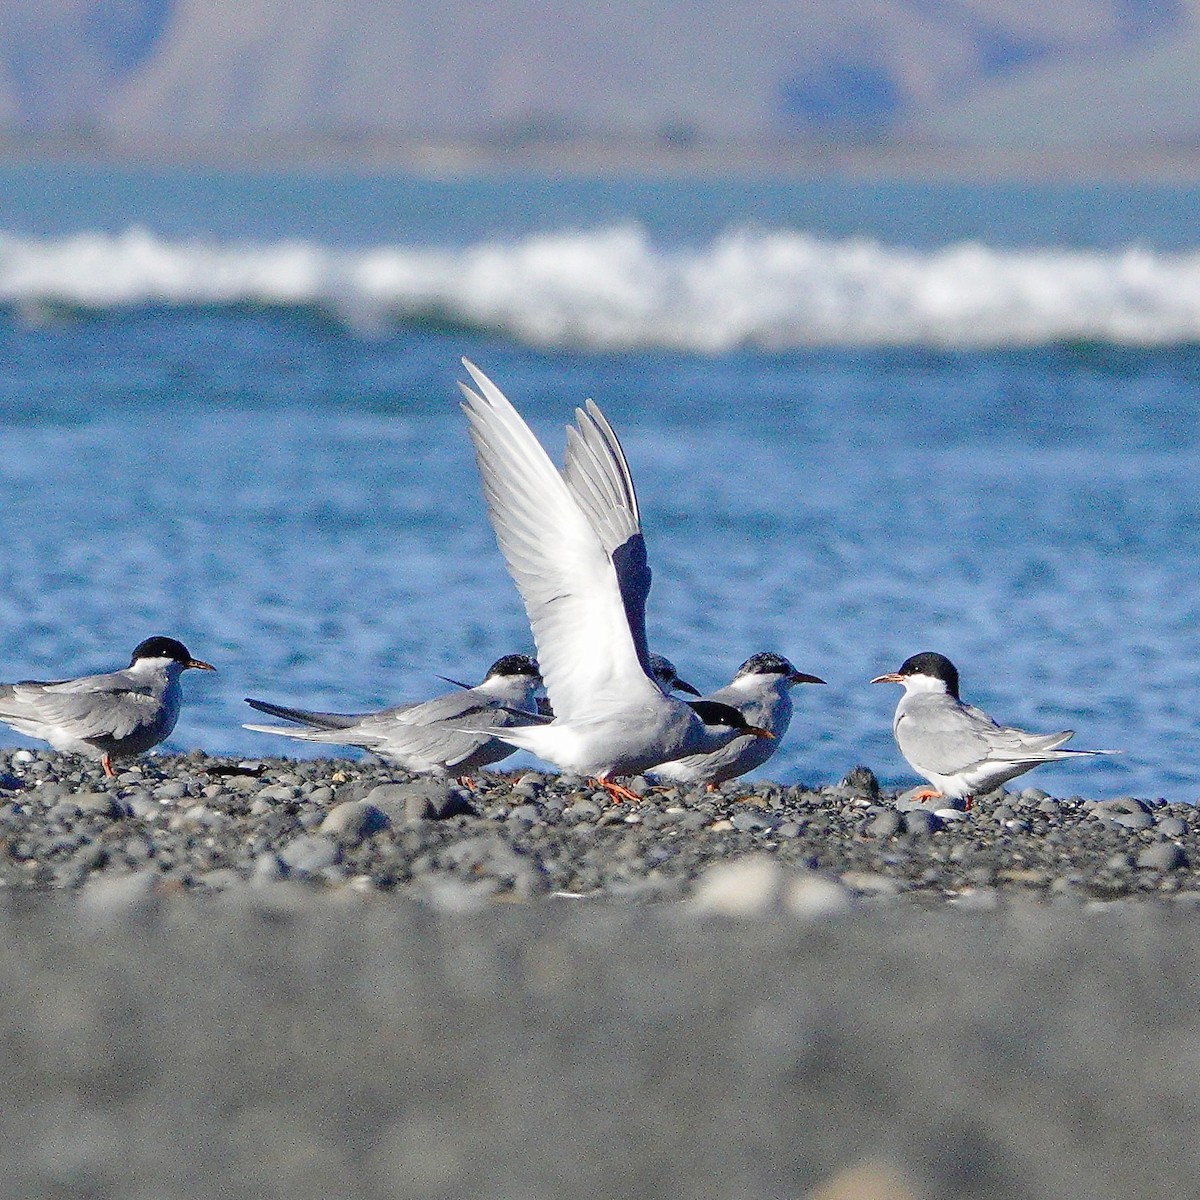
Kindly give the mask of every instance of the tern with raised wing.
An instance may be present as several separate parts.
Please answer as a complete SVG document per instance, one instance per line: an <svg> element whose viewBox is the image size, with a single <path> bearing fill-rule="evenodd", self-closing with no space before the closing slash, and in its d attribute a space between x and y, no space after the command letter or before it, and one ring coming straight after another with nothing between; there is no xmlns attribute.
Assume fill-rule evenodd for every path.
<svg viewBox="0 0 1200 1200"><path fill-rule="evenodd" d="M613 778L638 774L671 759L718 749L741 734L770 739L770 730L751 725L733 706L705 700L687 702L666 694L652 676L644 621L650 573L635 492L625 455L611 426L592 400L576 411L574 425L568 427L564 470L560 473L517 411L484 372L463 360L475 387L460 384L490 519L507 566L525 605L554 719L546 723L496 731L497 736L570 773L593 777L615 798L631 796Z"/></svg>

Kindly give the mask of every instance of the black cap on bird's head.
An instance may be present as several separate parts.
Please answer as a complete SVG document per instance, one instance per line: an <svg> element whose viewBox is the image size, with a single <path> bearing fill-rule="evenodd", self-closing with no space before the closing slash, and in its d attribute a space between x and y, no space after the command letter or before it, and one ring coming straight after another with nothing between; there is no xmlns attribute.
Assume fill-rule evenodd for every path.
<svg viewBox="0 0 1200 1200"><path fill-rule="evenodd" d="M486 677L505 676L527 676L541 681L540 669L536 661L527 655L519 654L510 654L502 657L494 662L488 669Z"/></svg>
<svg viewBox="0 0 1200 1200"><path fill-rule="evenodd" d="M825 684L824 680L812 675L800 672L784 656L770 652L762 652L753 655L740 666L735 676L737 678L753 675L785 675L789 684L811 683L816 684Z"/></svg>
<svg viewBox="0 0 1200 1200"><path fill-rule="evenodd" d="M144 640L136 646L132 653L130 663L131 667L140 660L151 659L167 659L178 663L184 668L191 668L211 671L215 669L212 665L194 658L183 644L176 639L163 636L154 636Z"/></svg>
<svg viewBox="0 0 1200 1200"><path fill-rule="evenodd" d="M914 676L921 676L940 681L945 687L946 692L955 699L959 699L959 678L957 670L951 661L945 656L936 652L921 652L906 659L897 672L887 674L874 678L871 682L889 682L902 684Z"/></svg>
<svg viewBox="0 0 1200 1200"><path fill-rule="evenodd" d="M739 733L767 739L774 739L775 735L768 730L749 724L742 713L733 706L710 700L685 701L706 725L731 728Z"/></svg>

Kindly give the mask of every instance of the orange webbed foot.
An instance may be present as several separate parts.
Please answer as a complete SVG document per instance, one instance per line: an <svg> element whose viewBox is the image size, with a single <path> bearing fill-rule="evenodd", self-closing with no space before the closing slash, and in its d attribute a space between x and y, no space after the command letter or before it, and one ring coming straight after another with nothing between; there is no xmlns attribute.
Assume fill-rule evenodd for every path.
<svg viewBox="0 0 1200 1200"><path fill-rule="evenodd" d="M623 801L634 803L640 802L641 797L635 793L619 784L612 781L598 778L594 782L609 795L613 803L619 803Z"/></svg>

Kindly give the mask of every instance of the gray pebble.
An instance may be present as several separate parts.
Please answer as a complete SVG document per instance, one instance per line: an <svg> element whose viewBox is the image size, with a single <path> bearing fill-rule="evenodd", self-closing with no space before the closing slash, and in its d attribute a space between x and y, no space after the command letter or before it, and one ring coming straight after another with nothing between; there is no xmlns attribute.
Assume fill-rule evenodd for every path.
<svg viewBox="0 0 1200 1200"><path fill-rule="evenodd" d="M1165 817L1158 821L1156 827L1156 833L1165 838L1175 838L1184 836L1187 831L1187 824L1181 817Z"/></svg>
<svg viewBox="0 0 1200 1200"><path fill-rule="evenodd" d="M196 883L216 891L223 891L236 887L242 886L243 881L239 873L231 868L220 868L199 874L196 878Z"/></svg>
<svg viewBox="0 0 1200 1200"><path fill-rule="evenodd" d="M541 812L535 804L525 803L511 809L508 815L508 820L512 823L529 827L541 819Z"/></svg>
<svg viewBox="0 0 1200 1200"><path fill-rule="evenodd" d="M420 778L409 783L377 785L366 794L365 800L388 816L392 822L402 824L427 819L435 820L473 813L467 794L463 789L447 780L434 778Z"/></svg>
<svg viewBox="0 0 1200 1200"><path fill-rule="evenodd" d="M905 823L905 818L898 812L890 810L878 815L868 826L867 831L872 837L885 838L892 837L900 833Z"/></svg>
<svg viewBox="0 0 1200 1200"><path fill-rule="evenodd" d="M261 789L257 794L257 799L272 801L287 801L299 798L300 794L300 788L290 785L273 784Z"/></svg>
<svg viewBox="0 0 1200 1200"><path fill-rule="evenodd" d="M337 843L331 839L323 836L303 835L288 842L279 853L279 857L290 871L299 874L314 874L339 862L341 852Z"/></svg>
<svg viewBox="0 0 1200 1200"><path fill-rule="evenodd" d="M1133 797L1118 797L1112 799L1100 801L1091 806L1093 813L1107 812L1113 814L1132 814L1149 812L1149 807L1142 801Z"/></svg>
<svg viewBox="0 0 1200 1200"><path fill-rule="evenodd" d="M388 827L390 819L381 811L366 800L345 802L334 807L325 817L320 826L320 832L343 843L356 845L365 838Z"/></svg>
<svg viewBox="0 0 1200 1200"><path fill-rule="evenodd" d="M151 796L144 792L135 792L126 797L126 803L132 816L144 821L151 821L160 818L163 814L163 806Z"/></svg>
<svg viewBox="0 0 1200 1200"><path fill-rule="evenodd" d="M935 813L916 809L903 813L904 833L911 835L929 835L942 827L942 823Z"/></svg>
<svg viewBox="0 0 1200 1200"><path fill-rule="evenodd" d="M584 798L566 807L563 811L564 817L571 818L581 821L594 821L601 815L601 808L594 801Z"/></svg>
<svg viewBox="0 0 1200 1200"><path fill-rule="evenodd" d="M1154 827L1154 818L1148 813L1116 813L1103 818L1106 824L1134 831L1140 831Z"/></svg>
<svg viewBox="0 0 1200 1200"><path fill-rule="evenodd" d="M286 878L288 873L287 866L278 853L268 852L260 855L255 859L252 874L252 880L257 883L275 882Z"/></svg>
<svg viewBox="0 0 1200 1200"><path fill-rule="evenodd" d="M109 817L123 815L123 806L110 794L103 792L77 792L73 798L75 803L83 813Z"/></svg>
<svg viewBox="0 0 1200 1200"><path fill-rule="evenodd" d="M1140 851L1136 860L1138 868L1160 871L1172 871L1187 865L1186 855L1182 848L1173 842L1162 841L1151 844Z"/></svg>
<svg viewBox="0 0 1200 1200"><path fill-rule="evenodd" d="M874 773L867 767L859 765L852 768L841 780L840 788L848 792L860 794L873 801L878 800L880 795L880 786Z"/></svg>
<svg viewBox="0 0 1200 1200"><path fill-rule="evenodd" d="M82 810L72 801L64 800L53 805L46 814L48 819L55 822L72 823L82 815Z"/></svg>
<svg viewBox="0 0 1200 1200"><path fill-rule="evenodd" d="M777 818L761 809L753 807L742 807L729 818L734 829L747 832L758 832L771 830L779 823Z"/></svg>

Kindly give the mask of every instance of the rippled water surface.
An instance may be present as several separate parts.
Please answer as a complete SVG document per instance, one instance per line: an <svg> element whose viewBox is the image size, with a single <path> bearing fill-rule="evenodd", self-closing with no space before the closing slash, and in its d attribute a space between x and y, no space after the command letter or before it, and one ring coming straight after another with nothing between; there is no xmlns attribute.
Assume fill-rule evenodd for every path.
<svg viewBox="0 0 1200 1200"><path fill-rule="evenodd" d="M896 690L865 683L920 649L940 649L959 664L965 695L1007 722L1077 730L1076 744L1124 749L1122 757L1041 768L1027 779L1058 794L1199 796L1197 644L1199 321L1200 277L1178 195L1148 225L1127 193L971 193L939 242L948 197L936 188L896 195L769 188L756 211L751 188L594 186L590 227L585 185L530 185L505 209L503 184L73 175L34 171L9 179L0 218L0 678L44 677L112 667L147 633L174 633L221 673L186 679L189 701L172 744L251 754L300 747L240 730L246 694L313 707L358 708L423 696L529 643L528 629L488 527L454 385L465 353L501 384L558 457L573 405L594 396L622 435L638 484L655 579L650 608L652 640L700 687L717 687L751 651L777 649L831 685L798 689L794 729L767 774L789 781L830 781L861 761L891 782L912 779L889 737Z"/></svg>

